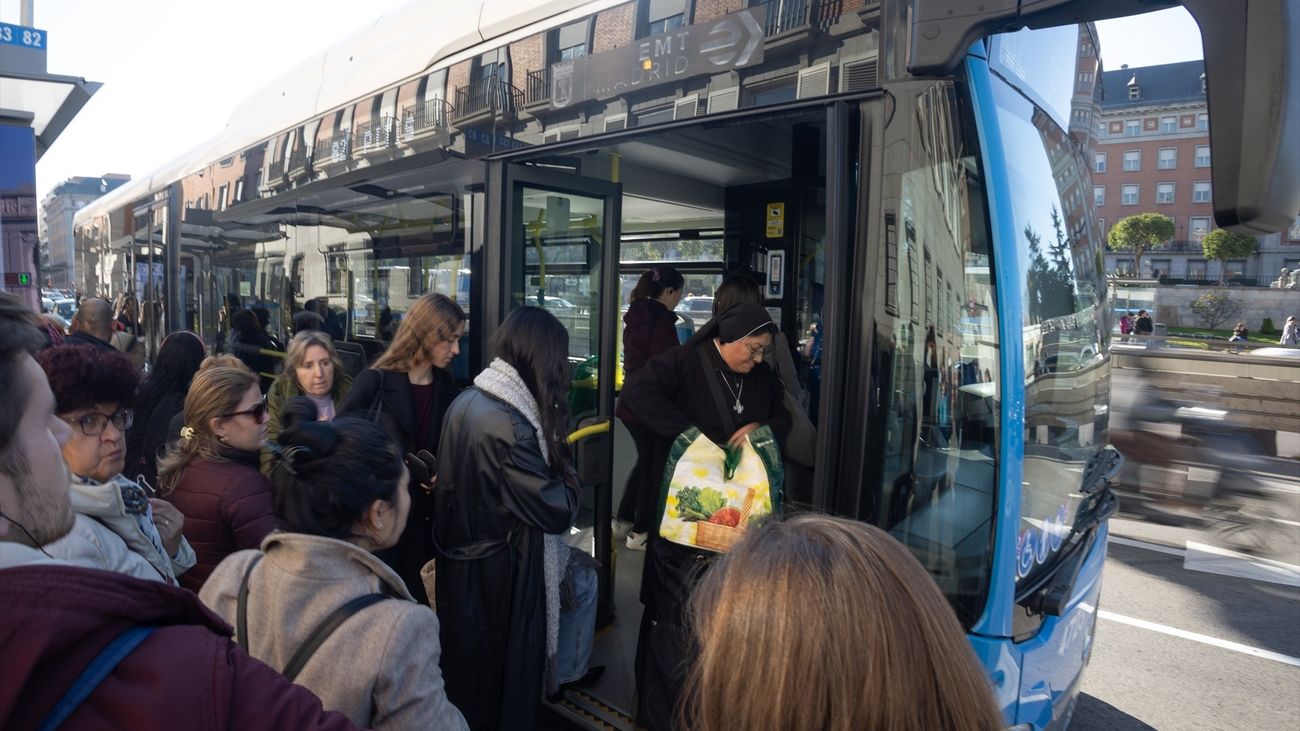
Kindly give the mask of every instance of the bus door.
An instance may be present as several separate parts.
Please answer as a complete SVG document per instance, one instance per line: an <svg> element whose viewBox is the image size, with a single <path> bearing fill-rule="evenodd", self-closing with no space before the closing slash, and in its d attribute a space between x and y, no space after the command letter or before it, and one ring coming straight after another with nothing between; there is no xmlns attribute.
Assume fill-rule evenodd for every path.
<svg viewBox="0 0 1300 731"><path fill-rule="evenodd" d="M503 237L508 243L502 255L502 314L524 305L543 307L567 328L571 383L568 400L574 460L583 489L580 511L571 542L599 559L599 626L609 622L613 609L611 530L612 427L618 364L617 340L620 292L618 247L621 200L620 186L612 182L509 162L503 166Z"/></svg>

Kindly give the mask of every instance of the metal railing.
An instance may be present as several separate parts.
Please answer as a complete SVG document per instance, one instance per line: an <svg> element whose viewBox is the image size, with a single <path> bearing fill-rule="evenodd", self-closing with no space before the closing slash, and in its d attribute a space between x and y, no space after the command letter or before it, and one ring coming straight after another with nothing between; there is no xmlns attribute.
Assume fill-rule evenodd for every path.
<svg viewBox="0 0 1300 731"><path fill-rule="evenodd" d="M1162 285L1190 285L1213 286L1269 287L1278 277L1225 274L1221 277L1216 274L1194 274L1162 275L1157 280Z"/></svg>
<svg viewBox="0 0 1300 731"><path fill-rule="evenodd" d="M452 113L452 106L445 100L436 98L404 108L402 118L402 136L404 140L409 140L427 131L447 129Z"/></svg>
<svg viewBox="0 0 1300 731"><path fill-rule="evenodd" d="M342 130L335 133L324 145L328 150L328 158L329 162L336 163L345 161L350 158L352 149L352 130Z"/></svg>
<svg viewBox="0 0 1300 731"><path fill-rule="evenodd" d="M357 125L356 138L357 151L361 153L368 153L396 145L397 119L391 116L383 116L376 122L368 122Z"/></svg>
<svg viewBox="0 0 1300 731"><path fill-rule="evenodd" d="M282 157L272 159L268 169L268 182L273 183L281 178L285 173L285 159Z"/></svg>
<svg viewBox="0 0 1300 731"><path fill-rule="evenodd" d="M1168 251L1200 251L1202 247L1200 240L1172 240L1160 244L1146 251L1150 252L1153 251L1157 252Z"/></svg>
<svg viewBox="0 0 1300 731"><path fill-rule="evenodd" d="M287 168L291 171L302 169L307 169L313 159L314 151L314 146L298 147L289 157Z"/></svg>
<svg viewBox="0 0 1300 731"><path fill-rule="evenodd" d="M525 93L525 103L529 105L549 101L552 93L552 76L549 66L543 69L527 72L527 81Z"/></svg>
<svg viewBox="0 0 1300 731"><path fill-rule="evenodd" d="M454 115L454 119L463 119L489 112L496 114L512 114L524 104L524 93L507 81L494 74L457 88Z"/></svg>
<svg viewBox="0 0 1300 731"><path fill-rule="evenodd" d="M768 16L765 29L765 36L771 37L809 26L822 31L831 25L842 13L843 0L775 0L768 4Z"/></svg>

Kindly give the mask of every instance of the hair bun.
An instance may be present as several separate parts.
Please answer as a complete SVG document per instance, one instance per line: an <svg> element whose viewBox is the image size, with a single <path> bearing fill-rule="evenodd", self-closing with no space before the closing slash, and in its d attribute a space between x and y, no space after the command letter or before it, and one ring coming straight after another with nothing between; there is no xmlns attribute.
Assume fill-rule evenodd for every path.
<svg viewBox="0 0 1300 731"><path fill-rule="evenodd" d="M286 459L292 454L292 463L299 468L310 461L326 457L332 453L339 439L338 433L332 423L317 421L318 413L315 404L307 397L296 397L288 401L283 408L280 416L282 428L277 441Z"/></svg>

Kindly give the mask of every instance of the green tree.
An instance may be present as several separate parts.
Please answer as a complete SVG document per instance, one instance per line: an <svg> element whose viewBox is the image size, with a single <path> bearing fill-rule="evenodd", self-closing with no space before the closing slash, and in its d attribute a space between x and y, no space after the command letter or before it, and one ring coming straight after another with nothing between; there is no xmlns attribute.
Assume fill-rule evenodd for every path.
<svg viewBox="0 0 1300 731"><path fill-rule="evenodd" d="M1220 261L1220 283L1223 282L1227 261L1232 260L1244 259L1255 253L1258 244L1254 237L1229 231L1225 229L1216 229L1205 236L1202 242L1203 253L1206 258Z"/></svg>
<svg viewBox="0 0 1300 731"><path fill-rule="evenodd" d="M1107 247L1113 251L1132 251L1134 258L1135 272L1141 274L1141 258L1145 252L1166 241L1172 239L1175 229L1173 219L1158 213L1143 213L1126 217L1117 222L1108 235Z"/></svg>
<svg viewBox="0 0 1300 731"><path fill-rule="evenodd" d="M1211 329L1216 329L1221 324L1235 317L1241 310L1240 304L1227 294L1216 292L1208 292L1193 300L1190 304L1190 308L1199 321L1205 326Z"/></svg>

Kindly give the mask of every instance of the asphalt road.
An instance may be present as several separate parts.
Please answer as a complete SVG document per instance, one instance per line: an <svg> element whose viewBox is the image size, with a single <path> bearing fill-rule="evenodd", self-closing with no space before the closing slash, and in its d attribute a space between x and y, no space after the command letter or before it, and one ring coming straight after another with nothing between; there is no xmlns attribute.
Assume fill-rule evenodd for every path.
<svg viewBox="0 0 1300 731"><path fill-rule="evenodd" d="M1217 542L1213 530L1160 525L1121 517L1112 521L1094 651L1071 727L1071 731L1133 731L1144 729L1300 729L1300 565L1300 560L1289 548L1274 553L1272 561L1216 553L1197 544ZM1300 503L1300 489L1283 500ZM1231 574L1223 575L1196 569L1208 567ZM1300 524L1285 527L1300 534Z"/></svg>

